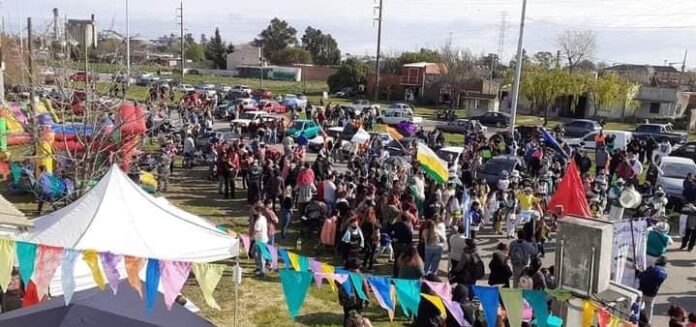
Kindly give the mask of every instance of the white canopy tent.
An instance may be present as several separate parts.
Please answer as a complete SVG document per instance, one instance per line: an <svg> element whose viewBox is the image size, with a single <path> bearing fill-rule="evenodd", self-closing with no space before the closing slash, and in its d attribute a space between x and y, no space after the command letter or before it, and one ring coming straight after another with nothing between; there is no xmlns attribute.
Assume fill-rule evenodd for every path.
<svg viewBox="0 0 696 327"><path fill-rule="evenodd" d="M80 250L92 250L139 257L203 263L237 257L239 252L239 240L219 230L211 222L175 207L164 199L158 199L147 193L116 166L112 166L108 173L87 194L64 208L33 220L34 228L16 237L17 240L41 244ZM75 268L76 291L94 286L90 270L82 260L77 260ZM60 268L51 283L51 295L61 295ZM125 267L123 267L121 277L125 277Z"/></svg>

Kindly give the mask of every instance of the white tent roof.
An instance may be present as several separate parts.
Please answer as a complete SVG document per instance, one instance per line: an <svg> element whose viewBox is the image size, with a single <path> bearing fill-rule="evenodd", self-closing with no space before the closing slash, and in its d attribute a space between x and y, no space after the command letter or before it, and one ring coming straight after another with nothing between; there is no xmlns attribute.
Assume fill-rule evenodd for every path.
<svg viewBox="0 0 696 327"><path fill-rule="evenodd" d="M164 199L157 199L143 190L116 166L113 166L97 185L81 198L66 207L34 220L34 227L27 232L18 236L18 240L73 249L84 250L108 251L116 254L158 259L197 262L209 262L237 256L239 252L239 241L220 231L212 224L204 219L177 208Z"/></svg>

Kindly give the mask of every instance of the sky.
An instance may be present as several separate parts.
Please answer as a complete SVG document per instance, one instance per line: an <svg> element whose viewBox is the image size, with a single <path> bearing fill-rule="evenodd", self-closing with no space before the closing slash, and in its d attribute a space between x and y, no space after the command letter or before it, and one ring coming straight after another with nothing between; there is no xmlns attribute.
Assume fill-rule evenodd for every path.
<svg viewBox="0 0 696 327"><path fill-rule="evenodd" d="M625 63L663 65L666 60L680 69L685 49L691 49L692 53L687 59L687 68L696 68L696 18L696 0L528 0L524 40L524 47L528 54L540 51L557 51L557 35L566 30L593 30L597 35L598 47L593 60L610 64ZM299 39L308 25L333 35L344 53L363 55L374 55L376 51L377 28L375 23L377 0L260 0L256 1L184 0L184 23L186 31L198 38L201 33L210 34L219 26L223 38L236 44L250 41L264 28L273 17L284 19L297 29ZM421 48L438 48L451 39L453 46L470 49L475 54L498 53L502 16L505 15L504 44L502 51L504 62L512 59L515 53L518 39L522 0L383 0L382 53L396 54ZM0 15L4 20L5 29L17 33L21 19L26 34L26 17L31 16L39 33L48 31L53 8L58 8L62 17L85 19L95 13L99 29L111 29L125 33L125 0L0 0ZM171 33L179 33L176 15L179 0L130 0L130 34L151 38Z"/></svg>

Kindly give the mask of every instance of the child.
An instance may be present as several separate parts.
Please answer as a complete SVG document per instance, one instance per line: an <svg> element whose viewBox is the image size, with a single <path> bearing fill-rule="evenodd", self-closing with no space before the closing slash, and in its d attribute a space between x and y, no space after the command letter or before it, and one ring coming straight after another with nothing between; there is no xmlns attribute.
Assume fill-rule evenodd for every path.
<svg viewBox="0 0 696 327"><path fill-rule="evenodd" d="M380 236L380 243L378 248L377 249L377 253L378 255L382 255L386 252L388 253L389 257L389 262L393 262L394 260L394 253L392 245L392 242L388 233L381 233Z"/></svg>

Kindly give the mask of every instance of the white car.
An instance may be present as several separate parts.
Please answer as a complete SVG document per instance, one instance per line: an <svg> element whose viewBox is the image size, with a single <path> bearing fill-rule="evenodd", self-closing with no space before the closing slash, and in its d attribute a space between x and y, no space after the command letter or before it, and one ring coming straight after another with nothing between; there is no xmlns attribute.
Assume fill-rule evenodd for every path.
<svg viewBox="0 0 696 327"><path fill-rule="evenodd" d="M656 184L663 187L669 198L683 198L684 185L684 181L688 173L689 174L696 175L696 164L691 158L673 157L670 156L662 158L658 170L658 176Z"/></svg>
<svg viewBox="0 0 696 327"><path fill-rule="evenodd" d="M232 89L232 87L225 85L221 85L217 87L217 91L219 92L226 93L230 92Z"/></svg>
<svg viewBox="0 0 696 327"><path fill-rule="evenodd" d="M249 86L243 85L237 85L233 87L228 91L237 91L242 93L251 94L253 90Z"/></svg>
<svg viewBox="0 0 696 327"><path fill-rule="evenodd" d="M327 129L326 132L327 136L326 139L327 143L329 141L333 142L340 139L340 137L343 132L344 128L339 126L335 126ZM325 140L322 132L315 137L309 140L308 144L308 148L314 151L318 151L324 146Z"/></svg>
<svg viewBox="0 0 696 327"><path fill-rule="evenodd" d="M625 148L629 144L633 137L632 132L624 131L614 131L608 130L603 132L605 137L612 136L614 137L614 148L618 149ZM593 131L580 138L576 138L567 140L568 145L581 147L587 149L596 149L595 138L599 131Z"/></svg>
<svg viewBox="0 0 696 327"><path fill-rule="evenodd" d="M259 123L262 119L271 116L267 112L263 111L248 111L246 112L240 113L239 118L234 120L230 121L230 127L240 126L244 128L249 126L251 122Z"/></svg>
<svg viewBox="0 0 696 327"><path fill-rule="evenodd" d="M352 104L346 105L345 104L344 108L350 111L354 114L360 114L365 110L379 110L379 105L374 105L369 102L371 101L365 100L356 100L351 103Z"/></svg>
<svg viewBox="0 0 696 327"><path fill-rule="evenodd" d="M180 84L173 89L184 93L192 92L190 91L195 91L195 88L190 84Z"/></svg>
<svg viewBox="0 0 696 327"><path fill-rule="evenodd" d="M395 125L404 122L410 122L414 124L422 124L423 120L422 117L414 116L409 111L399 110L386 110L381 115L376 118L377 123L382 124L386 124Z"/></svg>
<svg viewBox="0 0 696 327"><path fill-rule="evenodd" d="M403 110L408 111L412 113L412 109L410 105L405 103L394 103L390 105L386 110Z"/></svg>

